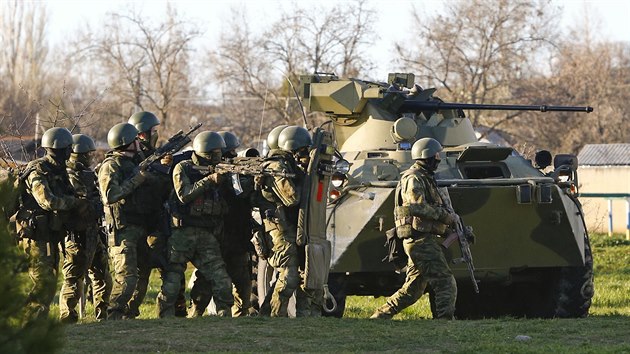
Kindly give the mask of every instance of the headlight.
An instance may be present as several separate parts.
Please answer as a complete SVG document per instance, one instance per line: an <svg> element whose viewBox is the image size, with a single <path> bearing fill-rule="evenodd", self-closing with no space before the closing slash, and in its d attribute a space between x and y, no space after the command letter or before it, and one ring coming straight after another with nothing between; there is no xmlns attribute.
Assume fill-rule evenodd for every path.
<svg viewBox="0 0 630 354"><path fill-rule="evenodd" d="M343 159L339 159L335 164L335 168L337 172L338 173L345 174L349 172L350 164L347 160Z"/></svg>
<svg viewBox="0 0 630 354"><path fill-rule="evenodd" d="M339 172L335 172L331 178L331 184L336 188L338 188L343 185L346 180L346 175Z"/></svg>

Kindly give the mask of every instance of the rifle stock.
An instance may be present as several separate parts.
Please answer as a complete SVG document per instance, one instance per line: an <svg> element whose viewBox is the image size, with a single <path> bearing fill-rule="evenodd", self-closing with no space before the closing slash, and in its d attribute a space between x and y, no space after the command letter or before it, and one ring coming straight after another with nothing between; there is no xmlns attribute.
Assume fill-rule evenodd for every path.
<svg viewBox="0 0 630 354"><path fill-rule="evenodd" d="M466 233L467 228L464 224L459 214L455 223L455 231L447 237L443 244L447 249L456 237L459 242L459 244L462 256L463 257L451 260L454 264L461 263L466 263L475 293L479 293L478 282L475 277L474 271L475 271L472 254L470 250L470 247ZM456 214L453 208L449 193L447 187L438 188L439 193L442 198L446 208L448 209L450 213Z"/></svg>

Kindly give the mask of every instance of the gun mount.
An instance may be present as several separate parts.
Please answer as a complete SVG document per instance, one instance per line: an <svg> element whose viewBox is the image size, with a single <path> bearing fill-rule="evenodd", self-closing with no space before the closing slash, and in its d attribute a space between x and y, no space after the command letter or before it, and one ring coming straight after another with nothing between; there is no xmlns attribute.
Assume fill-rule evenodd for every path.
<svg viewBox="0 0 630 354"><path fill-rule="evenodd" d="M397 144L405 140L414 140L424 137L431 137L441 142L443 146L454 146L478 142L473 128L462 110L506 110L552 112L592 112L594 108L587 106L517 105L450 103L444 102L434 95L436 88L424 89L414 83L414 74L393 73L389 75L388 83L380 83L355 79L339 79L332 74L301 76L301 93L306 108L311 111L323 112L334 122L337 142L340 151L353 151L357 149L397 149ZM370 145L366 146L365 136L368 130L372 133L367 136L375 138ZM408 119L412 119L418 128L414 135L407 131L414 128ZM403 117L409 118L391 128L391 123ZM361 141L351 137L360 131ZM406 138L400 134L412 134L412 138Z"/></svg>
<svg viewBox="0 0 630 354"><path fill-rule="evenodd" d="M444 148L436 175L438 185L447 187L455 211L475 230L476 242L469 248L475 259L473 275L479 282L479 294L474 294L469 269L463 264L453 264L452 269L459 286L456 315L460 318L474 318L506 315L536 317L582 317L587 315L593 293L592 258L581 206L577 198L577 169L574 163L559 163L554 173L546 174L511 148L479 142L471 122L464 114L464 109L591 112L593 107L537 105L481 105L444 102L434 95L435 89L422 89L414 83L414 74L390 74L387 83L337 78L333 74L301 76L301 95L308 111L325 113L332 121L338 151L352 164L344 179L334 175L328 214L327 237L333 244L329 286L339 305L336 315L342 315L346 295L389 296L404 282L404 275L396 273L393 265L380 262L384 253L385 231L393 227L393 192L401 174L413 164L409 148L418 138L431 137L441 142ZM463 257L456 246L445 249L446 259L453 260Z"/></svg>

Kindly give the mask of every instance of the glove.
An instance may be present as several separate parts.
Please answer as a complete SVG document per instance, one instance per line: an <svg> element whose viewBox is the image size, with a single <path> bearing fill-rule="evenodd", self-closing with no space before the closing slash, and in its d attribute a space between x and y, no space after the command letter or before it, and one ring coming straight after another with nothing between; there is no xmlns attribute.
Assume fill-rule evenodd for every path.
<svg viewBox="0 0 630 354"><path fill-rule="evenodd" d="M165 166L171 166L173 162L173 155L171 154L166 154L168 155L164 155L160 161L161 164Z"/></svg>
<svg viewBox="0 0 630 354"><path fill-rule="evenodd" d="M215 185L218 185L222 183L224 179L224 176L221 174L216 172L211 174L210 174L204 178L208 181L209 181Z"/></svg>
<svg viewBox="0 0 630 354"><path fill-rule="evenodd" d="M441 222L445 224L450 226L455 224L455 223L459 218L457 214L451 213L448 210L444 209L443 210L444 213L440 219Z"/></svg>
<svg viewBox="0 0 630 354"><path fill-rule="evenodd" d="M473 232L473 228L470 226L466 226L464 230L465 235L467 240L469 244L474 244L476 239L476 237L474 233Z"/></svg>

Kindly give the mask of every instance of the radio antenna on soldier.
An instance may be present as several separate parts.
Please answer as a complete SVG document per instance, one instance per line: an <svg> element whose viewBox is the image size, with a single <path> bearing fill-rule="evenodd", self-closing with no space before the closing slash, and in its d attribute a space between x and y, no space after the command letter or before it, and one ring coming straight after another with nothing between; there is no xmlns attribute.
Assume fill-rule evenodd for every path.
<svg viewBox="0 0 630 354"><path fill-rule="evenodd" d="M301 112L303 117L304 125L305 128L308 129L307 119L304 107L297 91L292 83L291 79L287 76L285 74L285 77L289 84L295 96L300 107Z"/></svg>

